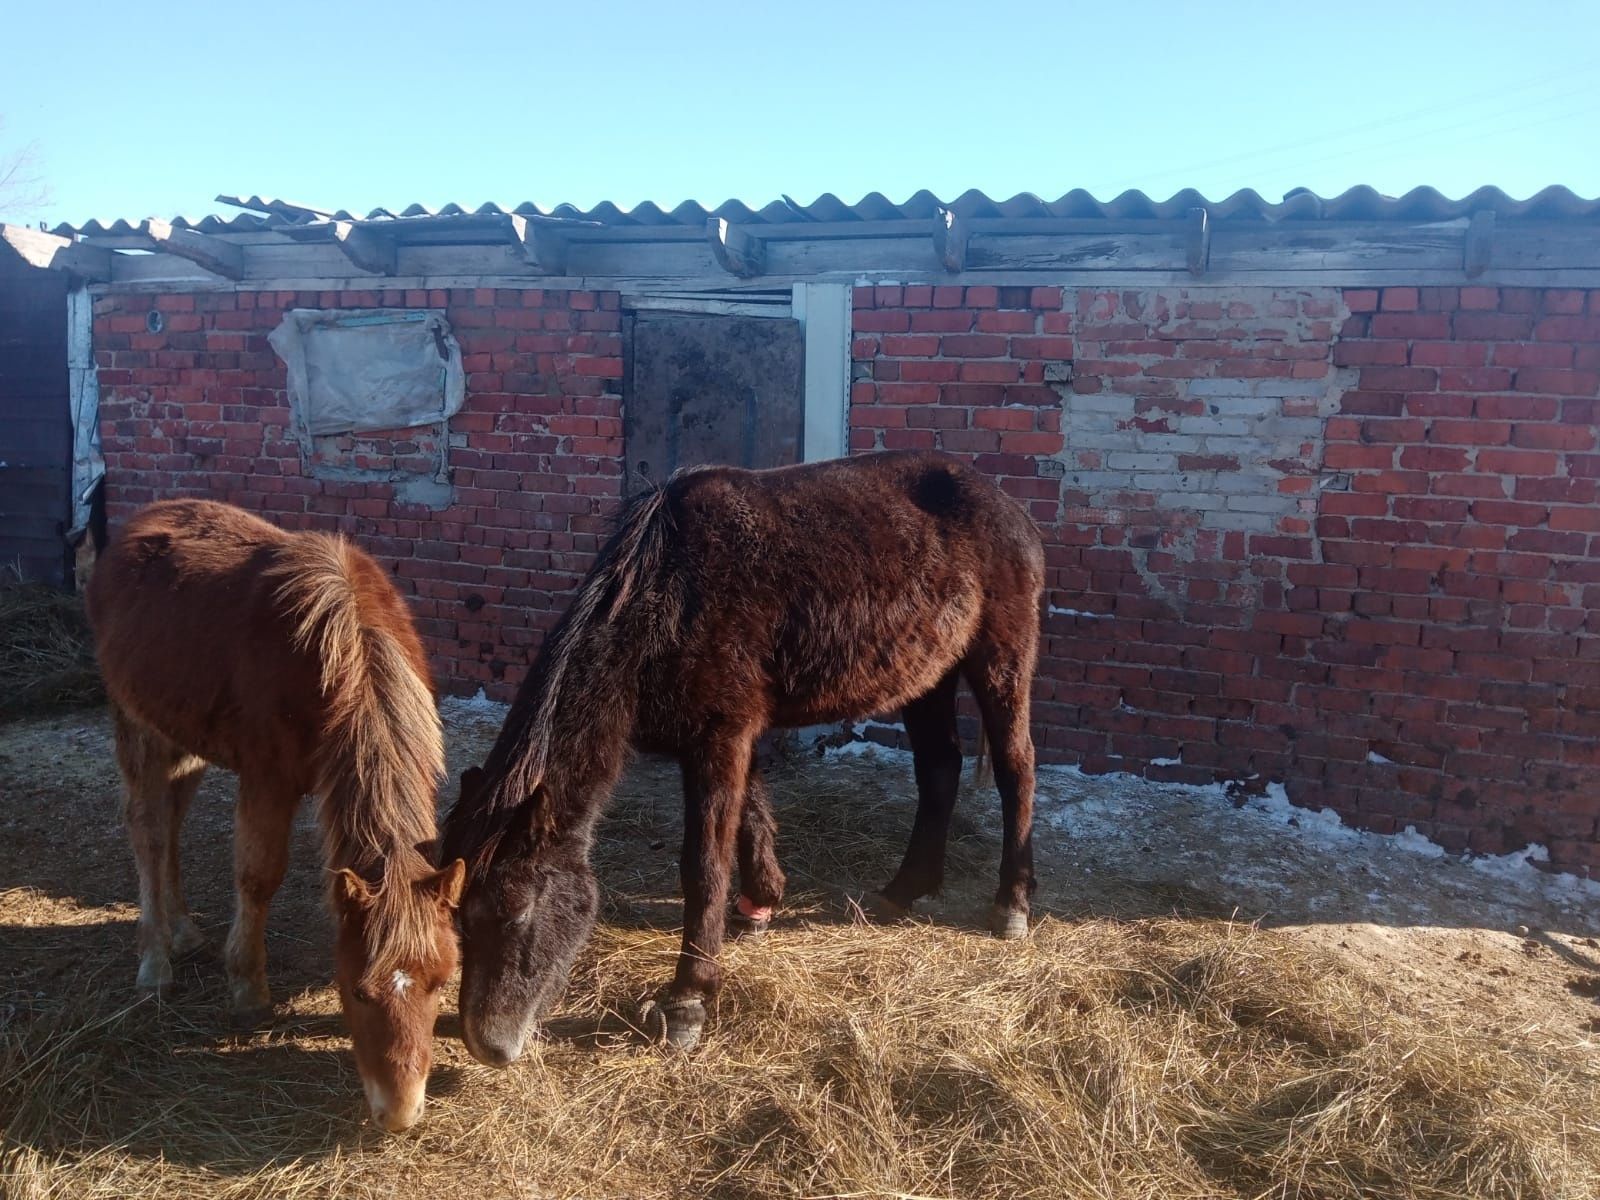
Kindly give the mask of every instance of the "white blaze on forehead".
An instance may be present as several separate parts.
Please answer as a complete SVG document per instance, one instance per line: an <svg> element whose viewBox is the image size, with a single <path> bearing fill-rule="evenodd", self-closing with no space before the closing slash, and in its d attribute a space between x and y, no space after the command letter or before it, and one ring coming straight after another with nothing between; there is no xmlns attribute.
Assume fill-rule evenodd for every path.
<svg viewBox="0 0 1600 1200"><path fill-rule="evenodd" d="M393 973L392 980L393 990L398 995L404 995L413 983L412 977L402 970L397 970Z"/></svg>

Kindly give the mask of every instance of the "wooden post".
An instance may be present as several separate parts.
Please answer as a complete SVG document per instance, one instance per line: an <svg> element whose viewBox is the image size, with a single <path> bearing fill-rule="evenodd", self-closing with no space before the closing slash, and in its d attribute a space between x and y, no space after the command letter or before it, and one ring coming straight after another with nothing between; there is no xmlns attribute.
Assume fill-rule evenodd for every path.
<svg viewBox="0 0 1600 1200"><path fill-rule="evenodd" d="M937 258L946 271L956 273L964 269L970 231L966 223L949 210L942 209L934 216L933 241Z"/></svg>
<svg viewBox="0 0 1600 1200"><path fill-rule="evenodd" d="M510 214L510 221L513 238L522 245L525 260L547 274L559 276L567 273L569 242L559 231L562 222L534 215Z"/></svg>
<svg viewBox="0 0 1600 1200"><path fill-rule="evenodd" d="M150 238L156 249L195 263L211 273L233 280L239 280L243 275L243 252L240 246L185 229L173 227L168 221L152 217L141 223L141 232Z"/></svg>
<svg viewBox="0 0 1600 1200"><path fill-rule="evenodd" d="M1471 216L1466 233L1463 251L1463 270L1468 278L1477 278L1485 272L1490 264L1495 226L1495 213L1491 210L1480 210Z"/></svg>
<svg viewBox="0 0 1600 1200"><path fill-rule="evenodd" d="M765 248L759 240L751 237L743 228L731 224L723 218L712 217L707 220L707 236L714 258L725 271L742 278L748 278L761 274L765 265Z"/></svg>
<svg viewBox="0 0 1600 1200"><path fill-rule="evenodd" d="M1190 274L1197 277L1203 275L1208 268L1209 262L1211 231L1208 212L1204 207L1196 207L1188 210L1188 223L1186 245L1187 268Z"/></svg>

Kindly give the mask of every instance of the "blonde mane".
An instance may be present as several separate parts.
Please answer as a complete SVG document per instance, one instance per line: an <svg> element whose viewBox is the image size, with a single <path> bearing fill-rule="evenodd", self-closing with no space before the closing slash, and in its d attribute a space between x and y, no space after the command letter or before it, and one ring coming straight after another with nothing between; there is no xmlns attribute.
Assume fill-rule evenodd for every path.
<svg viewBox="0 0 1600 1200"><path fill-rule="evenodd" d="M280 578L276 596L295 621L294 644L319 659L326 716L317 759L317 792L328 868L350 868L372 883L372 902L367 910L368 976L381 978L435 954L431 902L410 885L430 871L426 848L436 837L436 791L444 772L443 733L433 693L390 628L394 617L363 599L358 574L364 566L386 586L390 585L358 549L340 537L308 533L290 540L270 574Z"/></svg>

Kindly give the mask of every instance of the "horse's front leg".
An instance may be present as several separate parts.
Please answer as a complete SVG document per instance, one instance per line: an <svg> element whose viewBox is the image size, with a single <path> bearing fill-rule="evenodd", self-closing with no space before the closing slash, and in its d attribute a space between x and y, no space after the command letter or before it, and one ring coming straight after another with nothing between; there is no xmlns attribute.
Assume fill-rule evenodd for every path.
<svg viewBox="0 0 1600 1200"><path fill-rule="evenodd" d="M724 738L698 747L682 758L685 801L684 841L681 862L681 877L685 903L683 941L675 977L662 1006L669 1043L688 1050L698 1042L706 1019L706 1005L715 995L721 982L717 959L723 940L730 883L751 754L750 737Z"/></svg>

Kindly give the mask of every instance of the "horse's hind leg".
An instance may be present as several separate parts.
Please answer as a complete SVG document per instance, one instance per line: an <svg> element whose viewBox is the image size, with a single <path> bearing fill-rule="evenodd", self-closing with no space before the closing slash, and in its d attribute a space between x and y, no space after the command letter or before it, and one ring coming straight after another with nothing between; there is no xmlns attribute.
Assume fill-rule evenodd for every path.
<svg viewBox="0 0 1600 1200"><path fill-rule="evenodd" d="M936 893L942 885L948 830L958 791L963 758L956 720L956 695L959 673L953 669L930 691L905 706L904 723L913 752L918 801L912 832L901 867L882 891L877 906L882 917L904 916L918 898Z"/></svg>
<svg viewBox="0 0 1600 1200"><path fill-rule="evenodd" d="M236 817L234 850L236 893L236 912L226 945L225 958L230 987L230 1007L237 1020L251 1024L267 1016L271 1004L266 972L265 925L269 905L286 872L290 829L299 798L293 789L242 775Z"/></svg>
<svg viewBox="0 0 1600 1200"><path fill-rule="evenodd" d="M771 813L765 784L752 756L738 832L738 850L740 891L732 918L735 934L748 936L762 934L770 922L773 909L781 902L786 880L777 860L775 848L776 825Z"/></svg>
<svg viewBox="0 0 1600 1200"><path fill-rule="evenodd" d="M981 638L963 664L963 671L974 692L991 747L996 784L1002 800L1003 838L999 884L990 918L990 927L997 936L1010 939L1027 935L1029 901L1035 886L1031 832L1035 777L1035 754L1029 726L1031 685L1038 637L1024 621L1017 626L1024 631L1015 644Z"/></svg>
<svg viewBox="0 0 1600 1200"><path fill-rule="evenodd" d="M186 756L157 735L132 721L119 707L112 705L117 759L125 784L123 812L139 878L140 916L138 923L138 947L140 958L136 984L141 991L165 994L172 984L172 934L167 855L171 814L167 794L173 766Z"/></svg>
<svg viewBox="0 0 1600 1200"><path fill-rule="evenodd" d="M182 888L181 875L180 831L189 807L203 777L205 766L203 760L191 757L175 765L174 774L167 791L168 815L165 861L166 895L171 916L171 948L174 956L181 957L197 951L205 942L204 936L190 917Z"/></svg>

